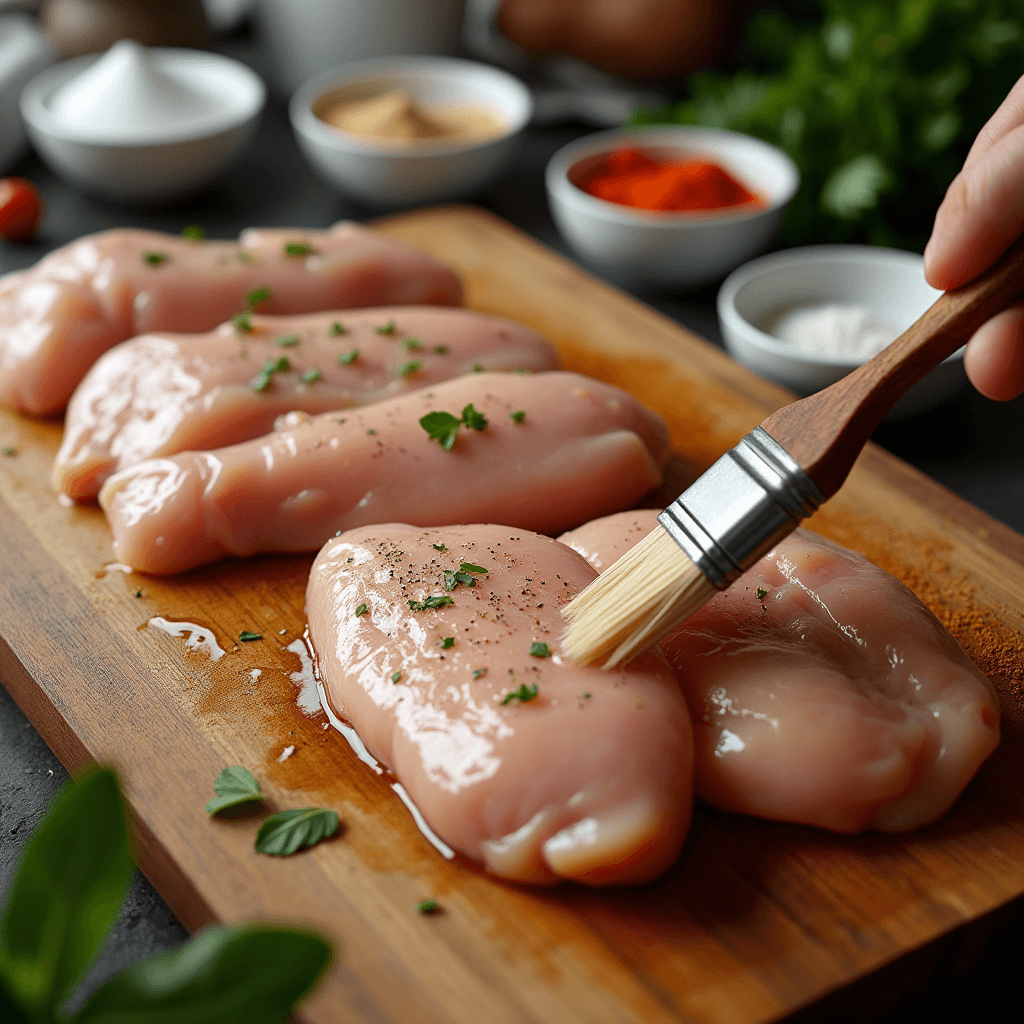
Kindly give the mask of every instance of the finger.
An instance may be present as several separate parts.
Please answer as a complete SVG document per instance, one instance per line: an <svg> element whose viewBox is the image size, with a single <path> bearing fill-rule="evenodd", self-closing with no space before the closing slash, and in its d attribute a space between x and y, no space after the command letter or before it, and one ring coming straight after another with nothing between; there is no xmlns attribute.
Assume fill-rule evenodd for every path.
<svg viewBox="0 0 1024 1024"><path fill-rule="evenodd" d="M951 184L936 215L934 228L924 254L925 276L931 286L947 290L972 280L993 264L1024 231L1024 125L1014 129L990 146L983 156L963 168Z"/></svg>
<svg viewBox="0 0 1024 1024"><path fill-rule="evenodd" d="M1001 138L1018 127L1024 125L1024 75L1017 82L989 120L978 133L965 161L964 167L980 158Z"/></svg>
<svg viewBox="0 0 1024 1024"><path fill-rule="evenodd" d="M964 360L965 369L971 382L983 395L998 401L1006 401L1017 397L1024 392L1024 306L1015 306L1004 311L987 322L975 332L968 344Z"/></svg>

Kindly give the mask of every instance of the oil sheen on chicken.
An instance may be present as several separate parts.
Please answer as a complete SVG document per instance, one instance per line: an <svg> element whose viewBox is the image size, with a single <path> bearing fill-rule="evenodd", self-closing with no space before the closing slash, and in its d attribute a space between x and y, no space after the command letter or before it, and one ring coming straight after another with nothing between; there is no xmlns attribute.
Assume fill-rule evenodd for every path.
<svg viewBox="0 0 1024 1024"><path fill-rule="evenodd" d="M420 526L500 520L521 528L553 533L633 504L658 484L669 453L668 432L662 420L621 389L571 373L554 372L534 375L483 373L469 375L368 407L314 416L288 416L289 425L262 438L210 452L186 452L170 458L149 460L111 476L98 496L111 525L118 560L146 573L174 573L223 558L272 551L316 551L335 532L379 522L405 521ZM420 420L430 413L443 415L456 434L432 438Z"/></svg>
<svg viewBox="0 0 1024 1024"><path fill-rule="evenodd" d="M461 284L453 272L422 252L353 224L343 222L324 232L301 229L248 229L235 241L192 241L151 231L120 229L87 236L48 255L31 269L8 275L0 283L0 403L40 416L60 411L95 360L115 344L150 331L204 332L247 308L251 296L258 312L285 315L332 309L391 304L459 304L462 296Z"/></svg>
<svg viewBox="0 0 1024 1024"><path fill-rule="evenodd" d="M432 829L450 846L500 876L525 883L549 883L563 877L594 885L636 883L656 877L674 862L689 826L692 795L692 738L688 711L675 681L660 655L645 655L623 670L608 672L563 661L557 651L561 606L597 575L582 557L550 538L495 525L461 525L431 531L393 524L355 529L327 543L313 563L306 599L310 636L332 709L349 720L370 752L396 774Z"/></svg>
<svg viewBox="0 0 1024 1024"><path fill-rule="evenodd" d="M850 833L871 829L895 833L928 825L946 812L999 742L998 700L989 682L927 608L910 591L865 558L800 529L754 566L743 578L713 600L662 645L683 686L695 726L697 794L720 808ZM602 570L656 526L655 510L610 516L560 537Z"/></svg>
<svg viewBox="0 0 1024 1024"><path fill-rule="evenodd" d="M370 404L477 370L499 371L556 369L558 362L553 349L533 331L514 322L460 309L408 306L291 317L250 316L243 333L230 321L209 334L149 334L117 345L95 363L73 395L66 414L64 439L54 466L55 489L77 500L91 500L111 473L149 458L228 446L272 431L276 418L293 410L315 413Z"/></svg>

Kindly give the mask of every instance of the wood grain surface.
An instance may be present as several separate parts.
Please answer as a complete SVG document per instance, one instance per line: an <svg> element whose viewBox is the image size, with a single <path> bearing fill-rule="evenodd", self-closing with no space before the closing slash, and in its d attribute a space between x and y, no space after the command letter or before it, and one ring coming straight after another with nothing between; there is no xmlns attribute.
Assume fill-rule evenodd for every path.
<svg viewBox="0 0 1024 1024"><path fill-rule="evenodd" d="M907 836L847 838L700 809L683 855L664 880L636 890L593 891L573 886L538 891L498 882L463 862L444 860L422 836L386 779L363 765L321 715L306 716L296 704L299 657L285 647L303 634L303 591L311 555L233 561L170 579L150 579L103 567L112 561L106 524L96 507L63 507L46 484L61 425L0 413L0 444L17 450L0 460L0 678L69 769L95 759L118 767L138 825L143 869L186 925L268 918L312 925L335 939L339 962L303 1012L310 1022L437 1022L712 1022L753 1024L777 1019L1024 892L1024 825L1021 690L1024 540L878 448L866 448L844 489L810 525L867 555L917 590L999 687L1004 711L1004 741L950 814L931 829ZM378 223L378 230L430 251L463 274L471 307L523 320L557 344L567 366L622 385L667 417L679 457L665 501L788 397L645 306L595 280L493 217L469 208L417 212ZM273 810L320 804L337 808L343 823L336 838L288 860L259 856L252 850L258 819L209 820L203 809L218 771L229 764L244 764L261 780ZM152 616L195 622L214 634L227 653L217 663L147 624ZM422 917L415 903L435 896L443 913ZM263 633L261 642L234 643L243 628Z"/></svg>

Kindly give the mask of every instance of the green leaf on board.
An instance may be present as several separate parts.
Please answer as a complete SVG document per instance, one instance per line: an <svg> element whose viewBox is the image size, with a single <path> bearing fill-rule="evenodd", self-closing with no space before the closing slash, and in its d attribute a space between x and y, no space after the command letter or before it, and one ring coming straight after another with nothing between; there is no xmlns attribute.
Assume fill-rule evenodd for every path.
<svg viewBox="0 0 1024 1024"><path fill-rule="evenodd" d="M305 847L310 847L331 836L336 832L339 824L337 813L332 810L320 808L305 808L280 812L263 821L257 835L255 847L258 852L278 856L288 856Z"/></svg>
<svg viewBox="0 0 1024 1024"><path fill-rule="evenodd" d="M127 967L98 990L72 1020L71 1024L226 1024L233 1021L248 1024L282 1024L296 1003L309 993L331 960L331 948L323 938L306 932L267 926L205 928L177 950L147 959Z"/></svg>
<svg viewBox="0 0 1024 1024"><path fill-rule="evenodd" d="M217 796L206 804L207 814L216 814L226 809L253 802L265 802L266 796L262 792L257 781L248 770L240 766L232 766L222 770L215 781L213 787Z"/></svg>

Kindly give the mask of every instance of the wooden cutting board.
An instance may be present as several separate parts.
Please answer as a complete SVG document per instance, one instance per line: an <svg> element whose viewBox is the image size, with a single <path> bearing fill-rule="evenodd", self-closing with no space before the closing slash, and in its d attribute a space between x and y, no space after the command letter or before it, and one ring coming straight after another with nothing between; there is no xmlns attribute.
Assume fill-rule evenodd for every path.
<svg viewBox="0 0 1024 1024"><path fill-rule="evenodd" d="M412 1022L713 1022L752 1024L777 1019L1024 892L1024 763L1021 708L1024 539L876 447L865 452L844 491L813 521L813 528L863 552L911 586L940 617L1001 690L1004 741L951 813L935 827L906 837L842 837L700 809L682 858L663 880L641 889L604 892L569 886L539 891L504 884L434 851L386 780L362 764L321 714L306 715L297 705L301 659L286 647L302 635L304 585L311 557L266 558L216 566L173 579L148 579L113 569L106 523L96 507L64 508L46 485L61 426L2 413L0 444L17 450L0 461L0 678L69 769L93 760L117 765L137 821L143 869L187 927L264 917L314 926L335 938L339 962L304 1014L312 1022ZM553 340L571 368L624 386L667 418L680 459L667 499L788 397L660 315L594 279L492 216L467 208L411 213L379 223L377 229L435 254L463 275L470 307L519 319ZM265 858L252 850L257 820L209 820L203 809L218 771L229 764L245 764L260 778L275 810L317 804L336 807L344 824L336 839L289 859ZM227 651L217 662L146 623L155 616L197 623ZM444 912L422 917L415 903L435 896ZM234 644L242 629L260 631L263 641Z"/></svg>

